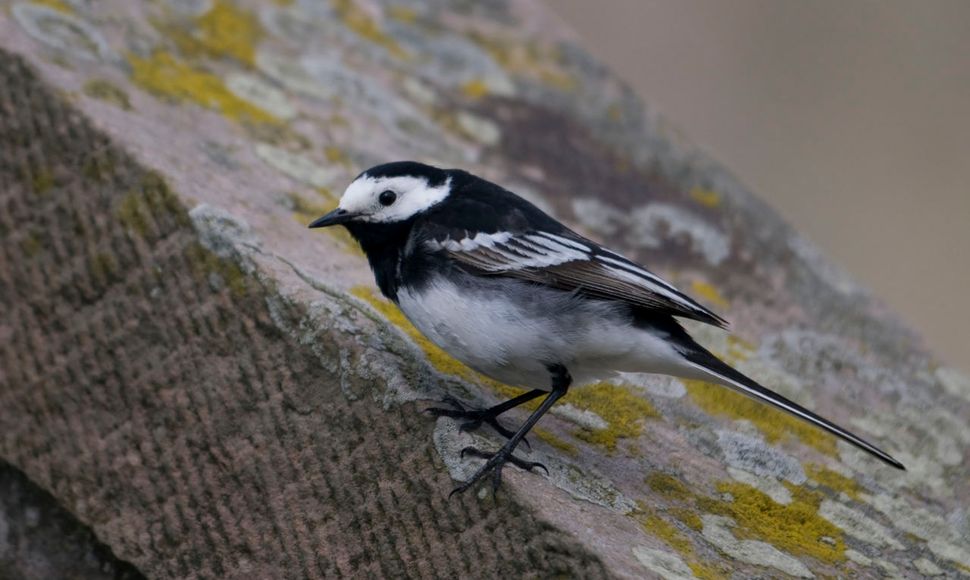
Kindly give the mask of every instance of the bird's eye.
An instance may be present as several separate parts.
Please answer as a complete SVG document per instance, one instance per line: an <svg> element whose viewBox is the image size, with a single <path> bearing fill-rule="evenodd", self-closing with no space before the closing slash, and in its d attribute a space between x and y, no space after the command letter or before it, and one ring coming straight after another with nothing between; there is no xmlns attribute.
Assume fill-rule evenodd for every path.
<svg viewBox="0 0 970 580"><path fill-rule="evenodd" d="M384 206L389 206L394 203L397 197L396 193L390 190L384 190L379 196L379 203Z"/></svg>

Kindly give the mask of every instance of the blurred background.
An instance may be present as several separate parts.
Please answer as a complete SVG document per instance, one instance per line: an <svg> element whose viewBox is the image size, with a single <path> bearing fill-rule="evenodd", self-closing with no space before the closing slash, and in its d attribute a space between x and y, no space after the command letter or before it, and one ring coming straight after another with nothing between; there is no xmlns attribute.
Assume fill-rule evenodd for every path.
<svg viewBox="0 0 970 580"><path fill-rule="evenodd" d="M800 230L923 334L932 350L949 364L970 371L970 308L967 304L970 281L970 0L791 1L771 0L611 0L603 4L580 0L548 0L547 5L575 29L590 51L607 63L695 143L729 168Z"/></svg>

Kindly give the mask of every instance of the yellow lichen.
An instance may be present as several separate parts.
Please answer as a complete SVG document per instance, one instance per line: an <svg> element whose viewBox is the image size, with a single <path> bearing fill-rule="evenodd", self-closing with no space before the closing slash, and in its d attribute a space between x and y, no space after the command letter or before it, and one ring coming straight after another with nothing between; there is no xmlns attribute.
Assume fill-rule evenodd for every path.
<svg viewBox="0 0 970 580"><path fill-rule="evenodd" d="M326 146L324 149L324 153L327 159L330 163L339 164L347 166L352 166L351 162L346 153L340 148L336 146Z"/></svg>
<svg viewBox="0 0 970 580"><path fill-rule="evenodd" d="M465 96L471 99L478 99L486 96L489 92L489 88L486 82L481 79L474 79L461 85L460 90Z"/></svg>
<svg viewBox="0 0 970 580"><path fill-rule="evenodd" d="M647 484L653 492L660 494L668 498L680 501L689 500L693 493L680 480L669 474L661 472L653 472L646 480Z"/></svg>
<svg viewBox="0 0 970 580"><path fill-rule="evenodd" d="M686 526L691 529L698 532L702 531L703 527L703 521L694 509L684 508L676 508L669 510L670 514Z"/></svg>
<svg viewBox="0 0 970 580"><path fill-rule="evenodd" d="M690 197L702 205L711 208L715 208L719 206L721 202L721 197L718 192L699 187L695 187L690 192Z"/></svg>
<svg viewBox="0 0 970 580"><path fill-rule="evenodd" d="M822 494L785 482L792 495L793 501L786 505L777 503L764 493L748 484L730 481L718 484L717 491L729 494L733 500L721 504L723 508L720 512L734 519L737 523L733 530L735 536L742 539L753 539L767 542L784 551L798 555L805 555L826 563L843 562L845 549L843 532L833 524L819 515L818 510L823 498Z"/></svg>
<svg viewBox="0 0 970 580"><path fill-rule="evenodd" d="M536 437L553 447L554 447L571 455L575 455L579 452L576 446L562 439L555 435L550 431L542 427L536 426L532 430Z"/></svg>
<svg viewBox="0 0 970 580"><path fill-rule="evenodd" d="M127 94L123 89L104 79L93 79L86 82L83 87L83 93L88 96L94 98L113 104L125 110L131 110L131 105Z"/></svg>
<svg viewBox="0 0 970 580"><path fill-rule="evenodd" d="M858 499L859 495L862 491L861 485L854 480L826 467L815 464L810 464L806 466L806 474L820 485L830 489L835 492L842 492L853 499Z"/></svg>
<svg viewBox="0 0 970 580"><path fill-rule="evenodd" d="M604 429L582 429L575 433L577 437L591 443L602 445L611 451L615 449L619 439L636 437L643 431L643 419L660 417L658 413L648 401L632 392L627 388L609 383L601 382L590 385L571 389L564 400L576 407L594 412L608 423L608 427Z"/></svg>
<svg viewBox="0 0 970 580"><path fill-rule="evenodd" d="M701 562L696 555L695 549L691 540L673 524L657 514L647 505L641 502L638 505L639 509L634 512L634 518L638 520L646 532L662 540L679 553L696 577L705 580L725 577L715 567Z"/></svg>
<svg viewBox="0 0 970 580"><path fill-rule="evenodd" d="M144 58L132 54L127 57L132 69L132 81L137 85L157 95L179 101L192 101L204 107L218 111L232 120L262 123L276 122L275 118L269 113L234 95L217 76L191 66L174 58L171 54L161 51L155 51L151 56Z"/></svg>
<svg viewBox="0 0 970 580"><path fill-rule="evenodd" d="M406 6L395 5L388 8L388 16L400 22L408 24L412 24L417 20L418 14L414 9Z"/></svg>
<svg viewBox="0 0 970 580"><path fill-rule="evenodd" d="M696 280L691 283L691 289L693 293L706 300L714 306L720 308L725 309L729 307L729 303L713 285L703 281Z"/></svg>
<svg viewBox="0 0 970 580"><path fill-rule="evenodd" d="M399 58L406 58L407 54L395 40L384 32L371 16L353 0L332 0L332 5L338 16L347 27L362 37L385 48L392 55Z"/></svg>
<svg viewBox="0 0 970 580"><path fill-rule="evenodd" d="M684 380L691 399L708 414L750 421L761 431L767 441L773 443L794 436L804 443L827 455L835 456L837 451L835 438L827 433L786 413L721 386L694 380Z"/></svg>
<svg viewBox="0 0 970 580"><path fill-rule="evenodd" d="M32 0L32 4L42 5L64 13L70 14L74 12L73 8L63 0Z"/></svg>
<svg viewBox="0 0 970 580"><path fill-rule="evenodd" d="M195 19L195 29L176 24L159 27L175 42L182 54L188 57L208 56L218 58L232 58L248 66L253 66L255 62L256 46L265 33L257 18L252 14L225 0L216 0L211 9Z"/></svg>

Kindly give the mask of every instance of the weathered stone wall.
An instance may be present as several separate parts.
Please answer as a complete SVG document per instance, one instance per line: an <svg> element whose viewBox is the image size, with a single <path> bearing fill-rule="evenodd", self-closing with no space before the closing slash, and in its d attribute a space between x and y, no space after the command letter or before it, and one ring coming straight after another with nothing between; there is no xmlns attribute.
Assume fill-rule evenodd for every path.
<svg viewBox="0 0 970 580"><path fill-rule="evenodd" d="M121 559L151 577L432 576L591 576L916 575L970 573L967 446L970 441L970 380L938 364L897 320L725 172L680 141L534 2L179 1L152 3L49 1L0 3L0 455L41 487ZM401 157L469 168L518 191L584 231L642 260L728 317L737 335L696 327L702 342L766 384L874 440L911 468L901 474L788 417L708 385L645 375L574 390L534 436L532 456L550 467L550 477L509 471L504 494L445 498L472 465L457 456L473 437L421 414L422 403L446 392L486 402L513 392L473 374L429 344L376 294L364 261L346 235L308 231L302 226L333 205L342 186L364 166Z"/></svg>

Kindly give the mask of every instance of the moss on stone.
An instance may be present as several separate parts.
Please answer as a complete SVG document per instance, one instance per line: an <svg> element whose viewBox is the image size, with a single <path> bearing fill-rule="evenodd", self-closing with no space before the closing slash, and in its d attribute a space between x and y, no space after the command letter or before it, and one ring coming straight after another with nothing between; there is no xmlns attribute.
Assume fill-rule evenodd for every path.
<svg viewBox="0 0 970 580"><path fill-rule="evenodd" d="M113 256L109 254L99 252L91 256L89 262L89 269L96 284L103 286L110 282L115 277L118 272L118 266Z"/></svg>
<svg viewBox="0 0 970 580"><path fill-rule="evenodd" d="M153 94L179 102L193 102L206 108L214 110L235 121L258 123L274 123L278 120L266 111L238 97L231 92L220 78L213 74L186 64L165 51L157 51L145 58L132 54L128 54L128 61L132 69L132 82Z"/></svg>
<svg viewBox="0 0 970 580"><path fill-rule="evenodd" d="M32 174L30 182L32 190L37 194L41 195L46 193L55 186L55 181L53 172L49 169L45 168L40 168Z"/></svg>
<svg viewBox="0 0 970 580"><path fill-rule="evenodd" d="M211 276L217 276L220 282L227 287L234 298L242 299L248 294L250 286L250 279L237 263L219 257L207 249L199 243L193 243L186 250L186 257L194 272L199 279L211 284Z"/></svg>
<svg viewBox="0 0 970 580"><path fill-rule="evenodd" d="M148 234L153 223L163 218L173 218L180 226L189 224L189 218L177 196L169 187L166 181L158 174L154 172L147 172L140 180L139 187L123 196L115 211L115 216L127 227L143 237Z"/></svg>
<svg viewBox="0 0 970 580"><path fill-rule="evenodd" d="M827 433L786 413L737 393L721 386L695 380L684 380L688 392L692 400L708 414L722 416L732 419L743 419L751 422L762 432L768 442L772 443L784 440L789 437L795 437L804 443L827 455L836 456L837 450L835 438Z"/></svg>
<svg viewBox="0 0 970 580"><path fill-rule="evenodd" d="M610 451L615 450L619 439L636 437L643 431L643 419L660 417L658 413L648 401L632 392L627 388L609 383L601 382L590 385L571 389L564 400L578 408L594 412L608 423L608 427L604 429L582 429L575 433L577 437L591 443L603 446Z"/></svg>
<svg viewBox="0 0 970 580"><path fill-rule="evenodd" d="M21 240L20 245L22 251L27 258L32 258L39 254L42 249L42 244L40 238L36 232L32 231L28 231L25 237Z"/></svg>
<svg viewBox="0 0 970 580"><path fill-rule="evenodd" d="M88 96L115 105L124 110L131 110L131 106L129 98L125 91L111 82L104 79L93 79L86 82L81 91Z"/></svg>
<svg viewBox="0 0 970 580"><path fill-rule="evenodd" d="M142 202L142 197L140 192L130 192L123 196L115 211L116 217L130 230L141 236L145 236L148 232L150 218Z"/></svg>

